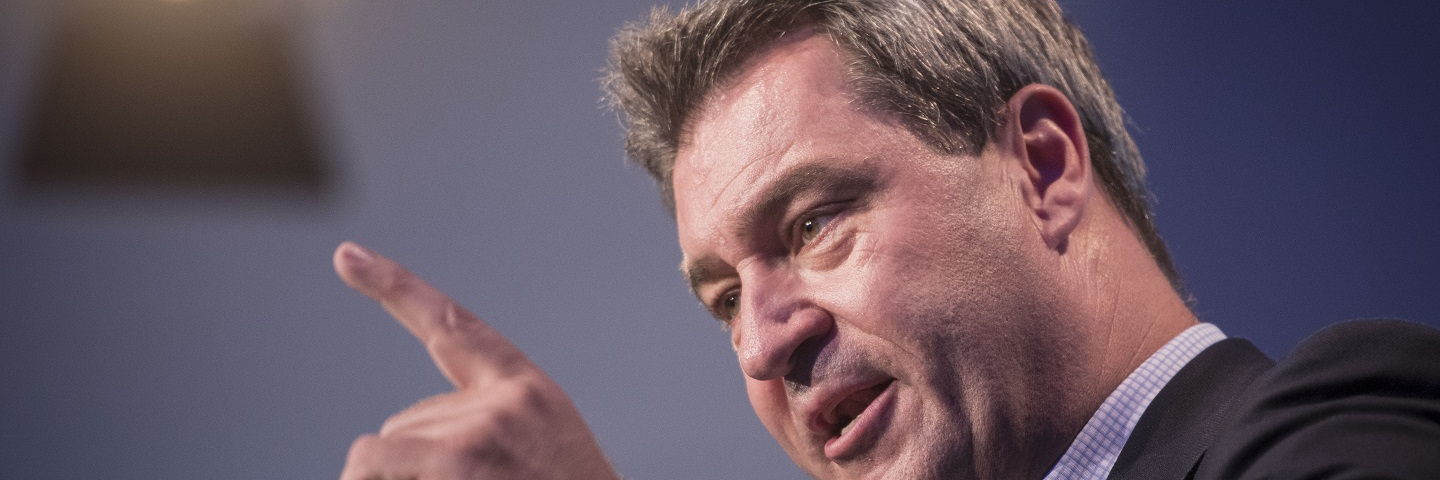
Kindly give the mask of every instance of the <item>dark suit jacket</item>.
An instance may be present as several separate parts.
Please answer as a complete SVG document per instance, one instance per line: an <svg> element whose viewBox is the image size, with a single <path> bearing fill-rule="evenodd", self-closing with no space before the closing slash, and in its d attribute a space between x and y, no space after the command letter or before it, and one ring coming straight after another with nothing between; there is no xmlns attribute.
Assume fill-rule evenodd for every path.
<svg viewBox="0 0 1440 480"><path fill-rule="evenodd" d="M1422 325L1397 321L1366 321L1341 324L1322 330L1299 345L1288 358L1277 365L1244 339L1227 339L1208 348L1178 372L1149 405L1118 458L1110 479L1440 479L1440 332Z"/></svg>

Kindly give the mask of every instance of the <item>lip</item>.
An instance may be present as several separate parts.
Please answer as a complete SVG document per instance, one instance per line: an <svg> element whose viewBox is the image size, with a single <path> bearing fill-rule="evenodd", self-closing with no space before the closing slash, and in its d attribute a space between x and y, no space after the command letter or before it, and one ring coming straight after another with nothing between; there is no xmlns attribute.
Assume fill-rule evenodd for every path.
<svg viewBox="0 0 1440 480"><path fill-rule="evenodd" d="M806 420L806 425L811 433L821 439L827 439L834 435L833 422L829 417L845 399L857 393L884 383L891 380L883 380L874 379L867 381L855 382L839 388L827 388L822 392L815 392L812 396L814 400L801 410Z"/></svg>
<svg viewBox="0 0 1440 480"><path fill-rule="evenodd" d="M822 449L826 457L834 461L838 461L853 457L872 444L887 424L894 409L897 386L892 378L884 381L853 390L828 402L827 408L832 409L845 397L866 388L872 388L881 384L886 384L884 390L855 418L850 423L848 429L838 436L832 436L832 425L820 418L828 411L818 412L811 419L812 430L823 433L821 438L827 438Z"/></svg>

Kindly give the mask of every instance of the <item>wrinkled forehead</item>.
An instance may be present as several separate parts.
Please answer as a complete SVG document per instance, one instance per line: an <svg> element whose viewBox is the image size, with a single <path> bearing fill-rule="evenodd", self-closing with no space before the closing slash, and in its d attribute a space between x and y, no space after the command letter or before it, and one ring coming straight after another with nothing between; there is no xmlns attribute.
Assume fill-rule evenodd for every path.
<svg viewBox="0 0 1440 480"><path fill-rule="evenodd" d="M723 228L724 219L755 200L753 196L781 172L837 146L836 138L859 133L851 131L862 116L853 109L847 87L845 58L824 35L810 34L803 38L781 43L760 53L735 79L713 92L692 121L677 156L672 178L682 249L688 237L708 237L706 231Z"/></svg>

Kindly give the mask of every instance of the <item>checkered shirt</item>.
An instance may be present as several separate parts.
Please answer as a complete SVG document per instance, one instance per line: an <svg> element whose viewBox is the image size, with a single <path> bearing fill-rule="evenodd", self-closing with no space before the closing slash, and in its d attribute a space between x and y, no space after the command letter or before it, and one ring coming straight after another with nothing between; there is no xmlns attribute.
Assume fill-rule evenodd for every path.
<svg viewBox="0 0 1440 480"><path fill-rule="evenodd" d="M1131 432L1150 403L1175 374L1203 350L1227 337L1216 326L1203 322L1186 330L1166 344L1126 378L1109 396L1091 418L1044 480L1103 480L1108 476Z"/></svg>

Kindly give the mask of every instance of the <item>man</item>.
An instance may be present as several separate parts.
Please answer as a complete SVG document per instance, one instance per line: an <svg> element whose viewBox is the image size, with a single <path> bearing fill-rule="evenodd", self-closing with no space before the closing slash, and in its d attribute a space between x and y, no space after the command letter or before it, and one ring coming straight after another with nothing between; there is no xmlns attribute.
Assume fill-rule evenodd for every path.
<svg viewBox="0 0 1440 480"><path fill-rule="evenodd" d="M1320 478L1340 476L1418 478L1440 470L1440 342L1433 331L1404 324L1357 324L1320 335L1278 367L1249 345L1197 321L1150 218L1141 159L1123 126L1123 115L1080 35L1049 0L736 1L708 2L675 15L659 14L617 36L607 88L626 119L628 154L651 171L676 216L684 273L697 296L729 330L756 414L795 461L817 478ZM336 269L348 284L376 299L422 341L456 390L401 412L353 445L342 478L616 478L570 401L550 379L493 330L396 264L349 242L336 250Z"/></svg>

